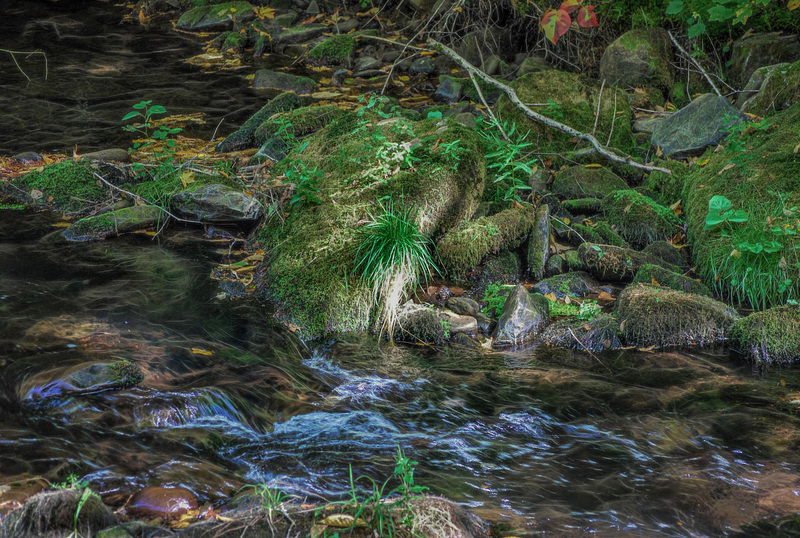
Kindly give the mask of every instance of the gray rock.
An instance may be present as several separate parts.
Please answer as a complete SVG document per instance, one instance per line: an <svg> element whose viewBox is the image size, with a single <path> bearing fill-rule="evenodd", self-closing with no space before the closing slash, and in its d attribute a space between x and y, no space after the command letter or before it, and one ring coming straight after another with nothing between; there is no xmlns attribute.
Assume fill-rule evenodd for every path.
<svg viewBox="0 0 800 538"><path fill-rule="evenodd" d="M78 242L95 241L143 229L151 228L167 219L167 215L160 208L150 205L141 205L129 207L81 219L71 225L62 232L62 236L69 241Z"/></svg>
<svg viewBox="0 0 800 538"><path fill-rule="evenodd" d="M532 55L524 58L520 63L517 73L520 76L529 73L552 69L549 63L542 56Z"/></svg>
<svg viewBox="0 0 800 538"><path fill-rule="evenodd" d="M26 151L12 156L12 160L19 163L28 163L35 162L43 160L42 156L35 152L31 151Z"/></svg>
<svg viewBox="0 0 800 538"><path fill-rule="evenodd" d="M260 218L263 213L263 209L260 203L253 197L225 186L217 184L206 184L194 190L176 193L171 197L177 210L188 217L210 223L235 223L252 224Z"/></svg>
<svg viewBox="0 0 800 538"><path fill-rule="evenodd" d="M305 25L299 25L284 29L277 29L271 34L273 39L273 46L282 46L308 43L322 36L329 27L319 24L309 24Z"/></svg>
<svg viewBox="0 0 800 538"><path fill-rule="evenodd" d="M660 147L664 155L674 158L685 158L702 153L708 147L716 144L726 136L726 129L730 127L731 117L735 123L748 121L747 116L731 105L722 97L712 93L708 93L700 96L691 103L668 118L658 126L652 136L651 143L654 147Z"/></svg>
<svg viewBox="0 0 800 538"><path fill-rule="evenodd" d="M534 223L529 238L527 254L527 258L528 270L535 280L540 280L544 278L546 265L550 250L550 238L551 236L549 222L550 213L548 204L545 204L537 210Z"/></svg>
<svg viewBox="0 0 800 538"><path fill-rule="evenodd" d="M456 297L454 296L447 299L445 306L457 314L464 315L473 316L480 311L480 305L473 299L466 297Z"/></svg>
<svg viewBox="0 0 800 538"><path fill-rule="evenodd" d="M622 347L619 336L619 322L609 314L600 314L588 321L578 320L574 318L559 320L546 327L541 336L542 341L548 345L575 349L597 353Z"/></svg>
<svg viewBox="0 0 800 538"><path fill-rule="evenodd" d="M280 28L286 28L291 27L298 18L298 14L292 11L276 15L270 22L270 25Z"/></svg>
<svg viewBox="0 0 800 538"><path fill-rule="evenodd" d="M494 320L489 316L481 312L478 312L473 316L476 320L478 324L478 330L481 334L488 335L491 331L494 324Z"/></svg>
<svg viewBox="0 0 800 538"><path fill-rule="evenodd" d="M239 27L255 18L253 7L250 3L242 1L235 1L220 4L201 6L188 10L177 20L176 27L181 30L192 31L230 30L235 26Z"/></svg>
<svg viewBox="0 0 800 538"><path fill-rule="evenodd" d="M381 61L376 58L369 56L362 56L357 60L355 64L354 71L357 72L369 70L375 70L381 68Z"/></svg>
<svg viewBox="0 0 800 538"><path fill-rule="evenodd" d="M0 535L21 537L38 536L65 536L77 528L84 536L90 536L102 529L118 523L117 518L95 493L83 498L84 490L79 488L42 492L28 499L23 506L6 515L0 524Z"/></svg>
<svg viewBox="0 0 800 538"><path fill-rule="evenodd" d="M650 82L661 89L668 90L672 87L674 76L672 65L672 52L670 40L667 31L661 27L635 29L625 33L607 47L601 59L600 66L600 78L610 84L627 87L632 86L640 86Z"/></svg>
<svg viewBox="0 0 800 538"><path fill-rule="evenodd" d="M665 120L667 116L655 116L657 117L636 119L632 124L632 131L636 133L647 133L652 134L661 124Z"/></svg>
<svg viewBox="0 0 800 538"><path fill-rule="evenodd" d="M265 69L259 69L255 74L253 81L253 89L274 89L295 92L299 94L309 94L313 92L316 87L316 82L312 79L308 77L292 75L284 72L272 71Z"/></svg>
<svg viewBox="0 0 800 538"><path fill-rule="evenodd" d="M444 309L440 314L445 322L449 323L451 335L462 333L467 334L476 334L478 330L478 323L475 317L467 315L460 315Z"/></svg>
<svg viewBox="0 0 800 538"><path fill-rule="evenodd" d="M578 249L578 262L591 274L596 278L603 281L620 282L630 282L641 267L648 263L674 270L678 269L659 258L636 250L609 245L601 245L589 243L583 243ZM568 264L571 259L567 258Z"/></svg>
<svg viewBox="0 0 800 538"><path fill-rule="evenodd" d="M316 0L312 0L309 4L310 5L306 8L305 13L311 15L317 15L321 13L321 11L318 4Z"/></svg>
<svg viewBox="0 0 800 538"><path fill-rule="evenodd" d="M758 68L784 62L792 62L800 60L800 37L796 34L781 34L776 32L772 33L747 34L733 42L731 50L731 61L729 72L732 83L736 86L741 87L749 80L752 73Z"/></svg>
<svg viewBox="0 0 800 538"><path fill-rule="evenodd" d="M434 63L432 59L428 57L422 57L413 61L410 66L410 72L417 74L429 74L433 73L436 69Z"/></svg>
<svg viewBox="0 0 800 538"><path fill-rule="evenodd" d="M111 161L128 163L131 162L130 155L126 149L118 148L110 148L108 149L102 150L81 155L82 159L97 161L104 161L106 162Z"/></svg>
<svg viewBox="0 0 800 538"><path fill-rule="evenodd" d="M517 285L506 300L504 308L495 330L495 345L515 345L527 342L534 338L539 331L545 326L549 319L549 301L541 295L532 295L521 285Z"/></svg>
<svg viewBox="0 0 800 538"><path fill-rule="evenodd" d="M484 59L483 68L482 70L487 74L491 76L495 75L499 71L500 67L502 61L500 57L495 54L493 54Z"/></svg>
<svg viewBox="0 0 800 538"><path fill-rule="evenodd" d="M437 89L433 96L434 101L450 104L460 101L463 95L463 87L461 83L450 77L445 77Z"/></svg>
<svg viewBox="0 0 800 538"><path fill-rule="evenodd" d="M550 277L562 274L569 270L566 260L563 256L559 255L549 255L545 268L545 276Z"/></svg>

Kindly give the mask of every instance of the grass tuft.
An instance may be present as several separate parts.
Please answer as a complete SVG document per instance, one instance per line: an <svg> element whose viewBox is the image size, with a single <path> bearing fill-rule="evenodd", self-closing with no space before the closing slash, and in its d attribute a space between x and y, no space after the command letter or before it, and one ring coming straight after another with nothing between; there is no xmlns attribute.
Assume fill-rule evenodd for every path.
<svg viewBox="0 0 800 538"><path fill-rule="evenodd" d="M376 324L381 334L385 331L391 338L397 325L399 304L406 290L420 279L428 279L432 273L432 268L438 272L430 252L431 240L418 230L416 210L406 205L395 204L391 198L380 203L380 212L369 215L369 221L362 229L362 237L356 253L356 270L361 271L363 278L370 284L373 304L377 309Z"/></svg>

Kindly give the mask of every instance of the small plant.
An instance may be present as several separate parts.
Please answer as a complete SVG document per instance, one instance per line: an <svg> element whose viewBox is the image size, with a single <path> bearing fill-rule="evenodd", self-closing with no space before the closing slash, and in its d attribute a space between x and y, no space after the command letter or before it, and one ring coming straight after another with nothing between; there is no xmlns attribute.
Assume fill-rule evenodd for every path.
<svg viewBox="0 0 800 538"><path fill-rule="evenodd" d="M265 483L246 486L252 488L261 500L262 507L266 513L268 523L272 528L274 516L279 513L286 516L286 511L285 504L291 497L290 495ZM273 526L273 535L275 534L275 530Z"/></svg>
<svg viewBox="0 0 800 538"><path fill-rule="evenodd" d="M704 230L715 230L725 225L729 228L731 223L743 223L748 221L749 217L747 212L741 209L732 209L732 203L727 197L720 195L714 195L709 201L708 213L706 214Z"/></svg>
<svg viewBox="0 0 800 538"><path fill-rule="evenodd" d="M579 26L585 28L589 28L598 26L598 22L595 14L593 5L582 5L584 0L564 0L558 9L548 9L543 15L540 22L540 28L545 34L546 38L554 44L569 30L572 22L570 14L578 10L576 16L576 20Z"/></svg>
<svg viewBox="0 0 800 538"><path fill-rule="evenodd" d="M284 183L290 183L294 184L294 191L289 201L290 206L297 207L307 204L319 204L323 201L318 197L319 193L318 181L322 178L322 172L318 167L310 168L301 160L297 159L290 162L289 166L285 172Z"/></svg>
<svg viewBox="0 0 800 538"><path fill-rule="evenodd" d="M485 307L481 311L490 316L499 317L502 313L506 299L506 295L500 293L504 289L509 289L513 287L496 283L492 283L487 286L483 296L483 302L487 303Z"/></svg>
<svg viewBox="0 0 800 538"><path fill-rule="evenodd" d="M67 538L78 538L82 536L78 530L78 523L80 514L84 506L93 496L100 498L88 487L88 483L79 480L77 475L71 473L67 478L65 482L52 484L51 488L58 490L74 490L78 491L82 490L73 517L73 531L69 534Z"/></svg>
<svg viewBox="0 0 800 538"><path fill-rule="evenodd" d="M155 141L165 141L166 146L171 149L175 147L175 141L168 137L180 133L182 129L178 128L172 128L161 125L153 131L153 116L167 113L166 110L162 105L151 105L151 100L142 101L132 106L133 110L129 112L120 121L125 122L137 118L141 119L137 122L123 126L123 130L133 133L138 133L145 139L150 139L140 142L134 142L133 151L146 147Z"/></svg>
<svg viewBox="0 0 800 538"><path fill-rule="evenodd" d="M109 367L109 371L114 381L118 383L124 388L129 387L133 387L141 383L144 379L144 375L140 368L135 364L127 360L121 360L116 362Z"/></svg>
<svg viewBox="0 0 800 538"><path fill-rule="evenodd" d="M706 22L720 22L733 24L743 24L760 10L766 9L773 0L712 0L706 3L705 16L695 10L686 21L689 26L687 34L690 39L694 38L706 33ZM666 15L678 15L682 13L685 7L684 0L671 0L667 6ZM789 0L786 7L790 11L800 7L800 0Z"/></svg>
<svg viewBox="0 0 800 538"><path fill-rule="evenodd" d="M397 310L405 290L419 281L431 277L432 269L437 271L429 249L432 243L428 237L420 233L417 226L417 212L408 205L397 204L390 198L380 202L378 214L370 214L368 223L362 228L362 237L356 253L356 269L362 273L364 279L371 285L373 303L378 309L377 322L382 334L385 330L391 339L397 324Z"/></svg>
<svg viewBox="0 0 800 538"><path fill-rule="evenodd" d="M596 300L585 300L580 306L579 312L576 317L578 320L585 321L591 321L598 315L602 312L601 307L598 305Z"/></svg>
<svg viewBox="0 0 800 538"><path fill-rule="evenodd" d="M521 136L516 129L516 124L505 123L501 126L494 122L494 129L487 130L481 129L480 133L487 151L485 155L487 171L494 175L493 182L497 185L507 185L506 189L502 194L502 199L508 201L521 201L518 191L531 190L528 180L536 168L537 159L531 156L528 150L533 144L526 141L527 133ZM508 138L503 138L502 133Z"/></svg>

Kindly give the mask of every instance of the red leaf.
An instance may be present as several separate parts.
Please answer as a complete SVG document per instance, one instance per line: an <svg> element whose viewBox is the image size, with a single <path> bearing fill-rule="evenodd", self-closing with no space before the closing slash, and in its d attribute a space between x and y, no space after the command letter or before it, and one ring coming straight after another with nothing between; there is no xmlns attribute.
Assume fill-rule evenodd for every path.
<svg viewBox="0 0 800 538"><path fill-rule="evenodd" d="M577 21L579 25L584 28L588 28L595 27L599 26L594 10L594 6L590 5L581 8L578 12L577 17Z"/></svg>
<svg viewBox="0 0 800 538"><path fill-rule="evenodd" d="M563 10L558 10L558 11L550 9L543 16L541 20L540 27L544 31L547 38L549 40L554 44L556 44L559 38L567 32L571 24L571 20L568 13Z"/></svg>
<svg viewBox="0 0 800 538"><path fill-rule="evenodd" d="M564 0L559 8L559 11L564 11L568 13L572 13L581 5L583 0Z"/></svg>

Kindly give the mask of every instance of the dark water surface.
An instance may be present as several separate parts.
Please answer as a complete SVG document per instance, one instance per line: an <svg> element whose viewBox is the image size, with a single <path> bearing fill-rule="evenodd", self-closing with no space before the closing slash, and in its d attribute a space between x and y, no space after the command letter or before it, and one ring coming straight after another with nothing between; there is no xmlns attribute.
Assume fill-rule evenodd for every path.
<svg viewBox="0 0 800 538"><path fill-rule="evenodd" d="M220 303L210 269L227 254L229 246L204 239L200 230L174 228L157 239L135 236L94 244L58 245L40 241L55 230L53 216L0 209L0 502L7 483L39 477L56 483L74 472L115 507L143 486L183 486L193 491L202 502L221 504L247 484L265 482L303 497L332 499L347 492L349 470L381 480L392 473L397 446L419 462L417 481L494 521L505 521L517 528L516 534L631 536L715 536L733 533L749 523L800 513L800 476L798 465L800 382L793 371L777 371L758 378L721 350L716 353L616 352L601 359L541 346L507 353L456 347L441 354L425 348L387 347L356 337L309 347L271 323L261 307ZM237 74L205 75L179 61L201 49L194 39L160 27L148 31L121 21L124 11L104 2L3 2L0 47L17 50L44 49L48 56L50 78L43 82L40 59L33 58L22 65L33 80L29 84L5 55L0 86L0 154L73 148L83 151L130 143L118 120L133 102L150 97L174 113L205 111L216 121L228 114L245 116L260 104ZM102 366L122 360L137 364L146 374L141 386L122 390L92 389Z"/></svg>

